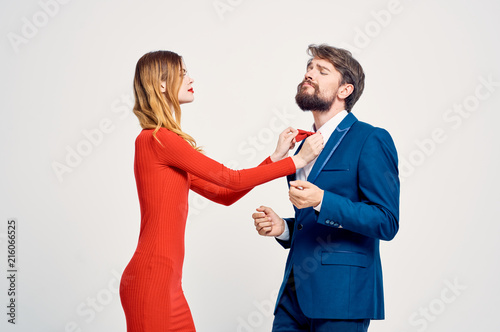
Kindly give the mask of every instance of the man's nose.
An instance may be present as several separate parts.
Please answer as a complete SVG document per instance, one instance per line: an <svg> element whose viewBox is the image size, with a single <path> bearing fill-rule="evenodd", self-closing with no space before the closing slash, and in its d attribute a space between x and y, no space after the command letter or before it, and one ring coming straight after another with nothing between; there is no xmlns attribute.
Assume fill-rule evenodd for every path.
<svg viewBox="0 0 500 332"><path fill-rule="evenodd" d="M311 70L309 70L305 73L304 78L306 80L311 80L312 82L313 78L313 75Z"/></svg>

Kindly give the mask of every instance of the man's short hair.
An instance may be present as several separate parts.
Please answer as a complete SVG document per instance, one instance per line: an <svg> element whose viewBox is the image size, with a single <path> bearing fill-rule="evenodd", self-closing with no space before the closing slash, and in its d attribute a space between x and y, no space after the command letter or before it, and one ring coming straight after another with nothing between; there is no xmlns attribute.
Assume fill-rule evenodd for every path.
<svg viewBox="0 0 500 332"><path fill-rule="evenodd" d="M351 84L355 87L353 91L345 100L345 109L349 112L360 97L364 89L364 81L365 75L361 66L357 60L353 58L351 52L347 50L323 44L319 45L311 44L308 48L308 55L329 61L341 75L342 79L339 85L346 84Z"/></svg>

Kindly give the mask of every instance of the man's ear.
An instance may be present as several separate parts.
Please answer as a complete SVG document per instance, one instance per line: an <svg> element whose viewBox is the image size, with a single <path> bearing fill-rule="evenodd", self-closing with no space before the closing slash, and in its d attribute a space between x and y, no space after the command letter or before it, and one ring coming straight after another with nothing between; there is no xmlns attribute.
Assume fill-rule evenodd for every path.
<svg viewBox="0 0 500 332"><path fill-rule="evenodd" d="M166 81L162 81L160 85L161 92L164 93L166 92Z"/></svg>
<svg viewBox="0 0 500 332"><path fill-rule="evenodd" d="M338 98L344 100L354 91L354 87L352 84L348 84L346 83L339 87L337 94Z"/></svg>

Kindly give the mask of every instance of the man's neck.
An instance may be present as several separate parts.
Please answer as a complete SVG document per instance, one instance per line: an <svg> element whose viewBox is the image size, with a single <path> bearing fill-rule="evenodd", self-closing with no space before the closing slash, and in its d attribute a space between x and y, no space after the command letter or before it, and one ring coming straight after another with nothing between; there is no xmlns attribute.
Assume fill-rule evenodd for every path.
<svg viewBox="0 0 500 332"><path fill-rule="evenodd" d="M329 111L312 111L313 116L314 120L315 129L317 130L322 127L322 126L336 115L345 109L343 108L336 108L332 107Z"/></svg>

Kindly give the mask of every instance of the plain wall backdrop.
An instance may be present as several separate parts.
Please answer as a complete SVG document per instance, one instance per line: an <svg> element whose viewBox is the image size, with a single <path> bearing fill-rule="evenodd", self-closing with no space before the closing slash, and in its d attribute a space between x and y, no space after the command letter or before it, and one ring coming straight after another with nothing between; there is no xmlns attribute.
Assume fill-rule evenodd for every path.
<svg viewBox="0 0 500 332"><path fill-rule="evenodd" d="M395 141L400 158L401 196L400 231L393 241L381 244L386 302L386 320L371 322L371 332L492 331L497 327L499 255L499 135L495 128L499 119L500 91L499 1L467 1L378 0L374 1L274 1L216 0L162 1L31 0L12 2L3 0L0 6L1 63L0 178L0 276L7 275L7 220L17 219L17 273L16 326L7 322L9 280L0 277L0 330L31 332L95 332L126 331L126 325L118 294L119 277L135 250L139 232L140 214L133 171L134 141L141 129L132 111L132 80L136 62L144 53L161 48L181 54L194 81L195 103L183 106L182 128L194 137L210 157L236 169L254 167L274 150L278 135L287 125L309 130L313 116L298 109L293 98L305 71L309 43L325 43L350 49L366 70L366 90L352 111L360 120L388 129ZM275 298L281 282L287 253L271 238L259 237L250 216L259 205L271 206L281 217L293 216L285 179L279 179L257 188L231 207L219 206L191 193L187 230L183 285L198 331L270 332Z"/></svg>

